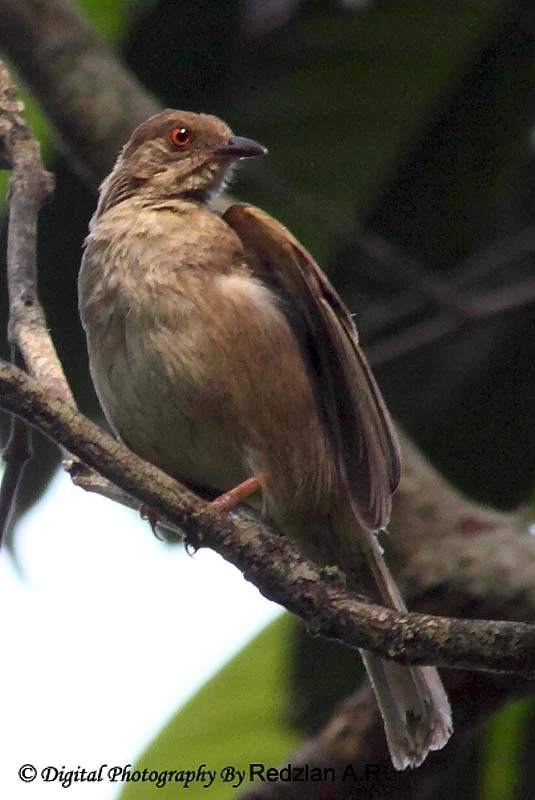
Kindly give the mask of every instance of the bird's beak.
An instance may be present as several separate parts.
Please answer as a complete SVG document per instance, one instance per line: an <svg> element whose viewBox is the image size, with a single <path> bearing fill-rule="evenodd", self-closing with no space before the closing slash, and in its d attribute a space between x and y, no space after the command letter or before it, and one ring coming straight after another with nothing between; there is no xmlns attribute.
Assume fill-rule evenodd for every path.
<svg viewBox="0 0 535 800"><path fill-rule="evenodd" d="M249 138L237 136L231 136L226 143L226 144L214 151L214 155L224 157L228 156L240 158L245 158L265 155L268 151L264 146Z"/></svg>

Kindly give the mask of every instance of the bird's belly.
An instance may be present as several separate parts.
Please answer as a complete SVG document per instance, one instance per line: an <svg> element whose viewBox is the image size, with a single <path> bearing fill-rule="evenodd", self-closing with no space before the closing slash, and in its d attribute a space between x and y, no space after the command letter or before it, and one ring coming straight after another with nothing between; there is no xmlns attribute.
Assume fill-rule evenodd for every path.
<svg viewBox="0 0 535 800"><path fill-rule="evenodd" d="M185 335L175 332L170 336L157 330L150 332L145 329L141 338L135 330L136 325L128 325L125 339L126 347L109 350L109 338L104 348L90 347L90 363L93 380L106 417L121 439L136 453L178 479L187 483L223 491L245 480L247 472L233 434L231 414L220 389L208 377L200 381L190 367L192 342L191 330ZM206 345L194 347L196 358L202 363L210 358Z"/></svg>

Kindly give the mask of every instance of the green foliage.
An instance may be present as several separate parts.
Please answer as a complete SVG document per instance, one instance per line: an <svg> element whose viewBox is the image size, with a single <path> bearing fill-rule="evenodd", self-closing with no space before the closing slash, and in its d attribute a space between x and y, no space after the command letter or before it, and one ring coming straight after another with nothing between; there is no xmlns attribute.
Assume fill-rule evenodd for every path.
<svg viewBox="0 0 535 800"><path fill-rule="evenodd" d="M152 769L159 771L166 769L195 769L204 762L209 770L220 770L228 764L243 769L252 761L275 767L296 745L300 737L288 725L288 676L289 650L295 623L289 616L283 616L270 625L211 680L198 693L166 726L153 743L134 765L134 769ZM150 783L126 783L120 800L142 800L154 797L154 785ZM233 796L236 790L230 785L217 781L212 788L219 800ZM171 783L157 791L160 798L175 797L182 786ZM205 797L206 791L202 785L195 783L188 786L188 798Z"/></svg>
<svg viewBox="0 0 535 800"><path fill-rule="evenodd" d="M526 761L526 745L529 740L525 735L529 733L528 722L535 708L532 698L509 703L502 711L493 716L486 727L486 733L483 742L480 793L479 800L522 800L521 790L522 782L521 777L523 765Z"/></svg>
<svg viewBox="0 0 535 800"><path fill-rule="evenodd" d="M118 41L126 36L128 31L131 19L130 11L132 4L129 0L113 0L113 2L102 2L102 0L78 0L78 4L90 19L92 24L100 35L111 41Z"/></svg>

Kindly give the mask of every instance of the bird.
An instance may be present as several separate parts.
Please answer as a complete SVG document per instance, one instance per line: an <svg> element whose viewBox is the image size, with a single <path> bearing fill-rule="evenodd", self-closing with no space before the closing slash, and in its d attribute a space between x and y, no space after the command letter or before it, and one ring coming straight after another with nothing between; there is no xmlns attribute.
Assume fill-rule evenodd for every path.
<svg viewBox="0 0 535 800"><path fill-rule="evenodd" d="M84 247L78 283L80 316L86 335L91 375L102 409L116 436L131 450L185 484L220 498L225 510L241 502L250 504L295 542L303 556L322 566L336 566L345 574L348 588L367 592L382 603L404 613L406 606L386 563L377 535L388 526L401 468L398 440L387 408L361 348L353 318L324 273L300 242L275 218L248 203L234 203L221 214L214 204L241 160L266 155L266 148L249 138L234 135L226 123L213 115L167 109L140 123L122 149L110 174L104 179ZM399 770L420 765L430 751L442 748L452 733L451 708L436 668L403 666L361 651L382 715L392 763Z"/></svg>

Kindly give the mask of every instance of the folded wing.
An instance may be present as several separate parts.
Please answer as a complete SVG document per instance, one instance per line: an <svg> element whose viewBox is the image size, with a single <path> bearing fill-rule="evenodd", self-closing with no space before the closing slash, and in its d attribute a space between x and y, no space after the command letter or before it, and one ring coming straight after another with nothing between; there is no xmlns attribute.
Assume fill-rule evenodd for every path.
<svg viewBox="0 0 535 800"><path fill-rule="evenodd" d="M358 341L357 332L350 315L336 292L310 255L284 227L265 212L247 204L235 204L226 211L223 218L237 233L243 244L248 262L253 273L274 291L297 338L314 387L323 425L335 456L340 476L346 485L355 512L364 526L373 531L387 526L391 510L391 496L398 484L400 475L399 447L387 409Z"/></svg>

